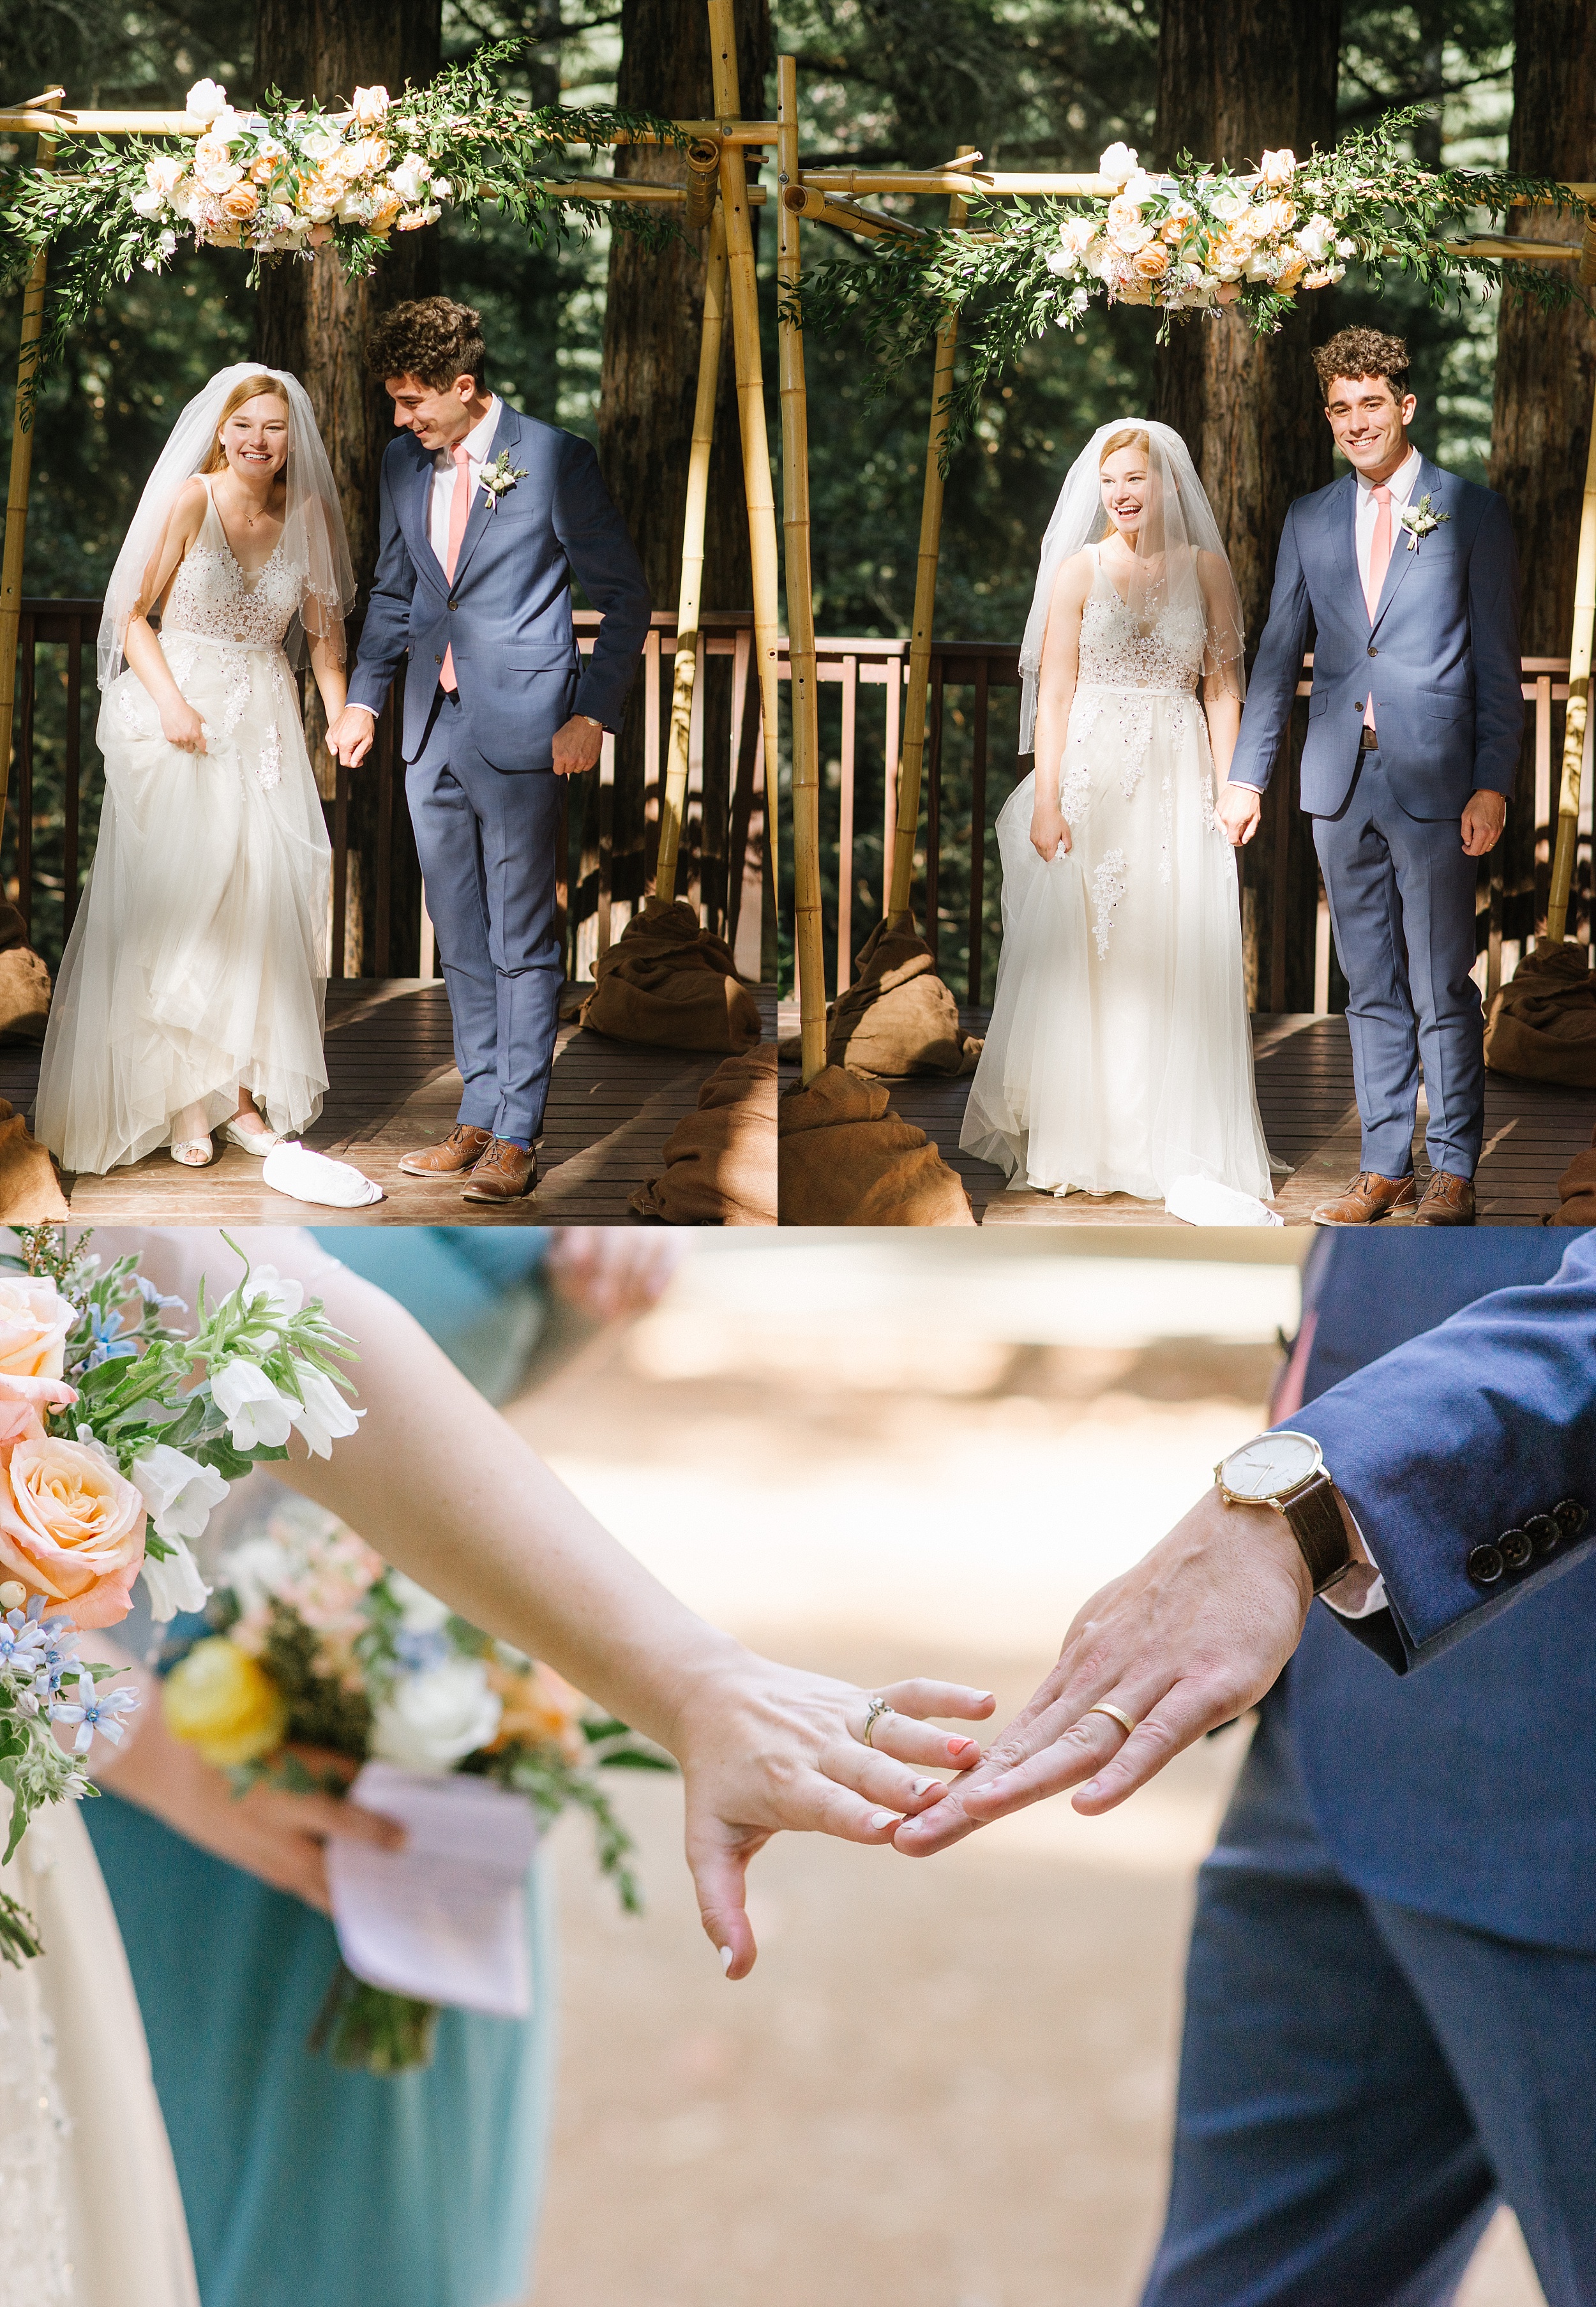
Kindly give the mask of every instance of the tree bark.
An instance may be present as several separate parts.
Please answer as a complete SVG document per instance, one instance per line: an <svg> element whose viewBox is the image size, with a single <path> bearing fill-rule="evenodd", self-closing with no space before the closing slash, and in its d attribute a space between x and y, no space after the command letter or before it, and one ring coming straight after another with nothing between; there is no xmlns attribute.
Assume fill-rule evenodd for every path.
<svg viewBox="0 0 1596 2307"><path fill-rule="evenodd" d="M285 259L265 271L257 303L256 354L264 364L298 374L314 407L339 490L362 604L374 568L378 544L379 473L392 420L381 382L367 378L363 359L364 332L378 313L407 298L438 291L438 235L431 230L397 237L372 275L348 281L329 251L309 262ZM258 90L276 85L290 97L318 98L327 108L361 85L383 84L395 95L407 80L420 83L436 76L441 53L441 0L257 0L255 59ZM358 934L349 940L353 973L371 973L376 902L378 778L371 759L349 783L350 912ZM393 812L389 972L406 974L418 966L420 879L402 797ZM314 756L324 794L331 798L331 763L320 750ZM312 703L310 727L319 740L322 725L319 704Z"/></svg>
<svg viewBox="0 0 1596 2307"><path fill-rule="evenodd" d="M687 472L698 369L706 231L696 249L678 244L652 253L624 232L612 238L604 338L598 449L606 482L634 536L657 609L675 610L680 583ZM622 0L617 103L681 118L709 118L714 113L708 17L703 0ZM734 388L732 330L725 329L707 520L704 606L746 609L752 595ZM719 915L725 904L726 761L730 738L730 677L718 659L707 686L704 734L705 793L683 831L682 885ZM645 844L641 696L634 694L617 759L614 866L616 895L637 897L652 872L652 837ZM759 117L771 56L770 0L736 0L739 79L744 113ZM648 181L682 183L685 170L681 154L641 146L618 150L615 173Z"/></svg>
<svg viewBox="0 0 1596 2307"><path fill-rule="evenodd" d="M1178 322L1155 358L1154 414L1180 432L1192 450L1235 570L1252 655L1262 633L1284 513L1293 498L1326 485L1332 476L1332 443L1310 356L1311 342L1327 328L1323 297L1305 297L1275 335L1257 341L1238 313ZM1327 147L1334 142L1341 0L1240 0L1219 9L1209 0L1165 0L1161 13L1154 152L1166 167L1185 149L1200 159L1256 162L1265 149ZM1240 856L1248 987L1255 1008L1307 1009L1312 1001L1317 874L1308 828L1297 805L1294 743L1287 776L1285 761L1271 783L1258 834Z"/></svg>

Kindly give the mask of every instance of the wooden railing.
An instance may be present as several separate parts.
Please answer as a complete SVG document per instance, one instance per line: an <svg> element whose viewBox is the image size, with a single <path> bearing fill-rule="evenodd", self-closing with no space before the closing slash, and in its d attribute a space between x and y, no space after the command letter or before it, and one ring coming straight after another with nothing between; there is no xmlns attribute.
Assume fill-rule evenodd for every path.
<svg viewBox="0 0 1596 2307"><path fill-rule="evenodd" d="M53 960L70 933L97 829L99 755L93 744L94 652L102 605L98 600L24 598L21 624L13 808L7 827L5 890ZM706 923L737 944L746 974L759 974L764 814L759 764L759 682L753 679L751 614L703 615L690 747L690 785L677 892L698 903ZM435 973L432 932L422 905L397 734L403 688L397 683L366 762L351 773L319 748L314 761L332 848L329 974ZM606 736L591 798L585 779L564 788L556 892L568 974L591 976L593 960L618 936L632 905L614 892L615 740ZM675 635L674 615L655 613L631 709L641 727L645 840L641 879L650 880L665 759ZM719 776L705 776L706 671L713 660L718 680L730 674L730 758ZM351 872L351 829L357 805L375 854L365 899ZM589 654L600 617L577 611L578 647Z"/></svg>

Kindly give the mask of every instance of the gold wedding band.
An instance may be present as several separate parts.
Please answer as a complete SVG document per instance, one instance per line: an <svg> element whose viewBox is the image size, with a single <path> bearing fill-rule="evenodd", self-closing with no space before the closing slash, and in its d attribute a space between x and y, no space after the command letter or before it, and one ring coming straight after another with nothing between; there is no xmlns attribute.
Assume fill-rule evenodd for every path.
<svg viewBox="0 0 1596 2307"><path fill-rule="evenodd" d="M896 1711L889 1702L879 1696L871 1700L868 1707L862 1736L862 1743L873 1748L873 1729L880 1718Z"/></svg>
<svg viewBox="0 0 1596 2307"><path fill-rule="evenodd" d="M1109 1702L1100 1702L1085 1711L1088 1714L1096 1713L1106 1716L1120 1726L1128 1736L1133 1733L1137 1727L1136 1720L1121 1709Z"/></svg>

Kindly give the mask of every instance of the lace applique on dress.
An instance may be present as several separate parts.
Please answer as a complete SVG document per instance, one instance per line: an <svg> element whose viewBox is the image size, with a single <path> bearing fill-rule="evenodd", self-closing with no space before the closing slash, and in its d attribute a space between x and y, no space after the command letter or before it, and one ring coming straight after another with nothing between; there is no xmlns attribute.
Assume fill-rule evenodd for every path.
<svg viewBox="0 0 1596 2307"><path fill-rule="evenodd" d="M1123 850L1116 848L1106 853L1093 873L1092 885L1096 948L1099 958L1106 957L1114 912L1126 893L1126 861Z"/></svg>
<svg viewBox="0 0 1596 2307"><path fill-rule="evenodd" d="M190 633L205 639L279 651L305 594L305 571L299 558L289 553L287 527L263 567L252 577L244 570L228 544L212 497L200 535L175 573L162 617L162 633Z"/></svg>
<svg viewBox="0 0 1596 2307"><path fill-rule="evenodd" d="M274 724L268 727L260 745L255 768L257 781L263 791L270 791L280 783L282 773L282 747L278 729Z"/></svg>
<svg viewBox="0 0 1596 2307"><path fill-rule="evenodd" d="M1151 630L1145 633L1099 564L1095 579L1083 609L1078 665L1079 683L1114 690L1189 693L1196 689L1206 642L1206 628L1200 613L1193 609L1165 613Z"/></svg>

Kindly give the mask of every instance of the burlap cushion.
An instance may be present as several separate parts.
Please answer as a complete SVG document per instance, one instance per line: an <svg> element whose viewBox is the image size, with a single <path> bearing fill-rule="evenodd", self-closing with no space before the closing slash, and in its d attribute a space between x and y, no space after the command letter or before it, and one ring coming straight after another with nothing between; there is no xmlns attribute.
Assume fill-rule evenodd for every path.
<svg viewBox="0 0 1596 2307"><path fill-rule="evenodd" d="M1491 1068L1506 1075L1583 1088L1596 1088L1596 979L1591 972L1589 948L1574 941L1553 947L1540 947L1526 956L1492 1004L1485 1037L1485 1060Z"/></svg>
<svg viewBox="0 0 1596 2307"><path fill-rule="evenodd" d="M629 1205L639 1214L674 1224L775 1225L777 1222L777 1078L775 1048L768 1044L723 1061L701 1085L696 1111L679 1124L664 1145L665 1171L632 1192Z"/></svg>
<svg viewBox="0 0 1596 2307"><path fill-rule="evenodd" d="M859 1072L898 1077L920 1072L957 1075L973 1072L980 1053L981 1041L963 1034L954 995L937 974L929 946L908 926L890 931L885 922L879 923L856 957L856 979L828 1009L828 1063Z"/></svg>
<svg viewBox="0 0 1596 2307"><path fill-rule="evenodd" d="M45 1033L52 990L49 973L41 958L28 946L26 928L16 907L0 901L0 1037L40 1042Z"/></svg>
<svg viewBox="0 0 1596 2307"><path fill-rule="evenodd" d="M22 1116L0 1098L0 1224L37 1223L63 1221L71 1214L52 1160L47 1149L33 1137Z"/></svg>
<svg viewBox="0 0 1596 2307"><path fill-rule="evenodd" d="M777 1109L780 1224L808 1226L974 1225L974 1215L962 1183L922 1131L888 1111L888 1092L848 1069L828 1065L805 1087L792 1087L781 1096Z"/></svg>
<svg viewBox="0 0 1596 2307"><path fill-rule="evenodd" d="M625 1042L701 1051L740 1052L759 1042L762 1029L757 1002L737 976L734 960L726 943L702 928L693 907L682 899L670 904L650 897L595 968L596 990L581 1007L581 1023L588 1028Z"/></svg>

